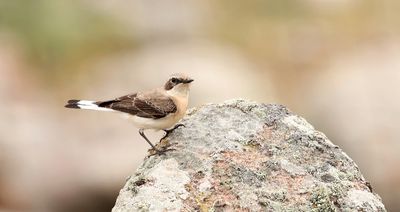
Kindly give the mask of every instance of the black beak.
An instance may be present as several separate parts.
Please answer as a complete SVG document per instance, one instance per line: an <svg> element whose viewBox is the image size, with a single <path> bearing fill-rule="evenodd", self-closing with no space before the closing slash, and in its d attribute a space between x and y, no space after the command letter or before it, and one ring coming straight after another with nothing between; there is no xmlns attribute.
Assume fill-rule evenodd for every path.
<svg viewBox="0 0 400 212"><path fill-rule="evenodd" d="M189 83L190 83L194 81L193 79L186 79L188 80L184 80L183 83L186 83L184 84Z"/></svg>

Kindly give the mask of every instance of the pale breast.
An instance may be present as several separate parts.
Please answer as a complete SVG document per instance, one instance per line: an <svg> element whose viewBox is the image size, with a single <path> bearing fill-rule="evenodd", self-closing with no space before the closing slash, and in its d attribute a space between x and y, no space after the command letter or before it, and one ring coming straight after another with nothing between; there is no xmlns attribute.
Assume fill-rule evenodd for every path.
<svg viewBox="0 0 400 212"><path fill-rule="evenodd" d="M172 128L179 120L183 118L186 112L188 104L188 98L180 97L171 97L176 105L177 109L175 113L170 114L165 117L158 119L146 118L135 116L131 116L130 115L129 120L131 120L135 126L141 129L152 129L159 130Z"/></svg>

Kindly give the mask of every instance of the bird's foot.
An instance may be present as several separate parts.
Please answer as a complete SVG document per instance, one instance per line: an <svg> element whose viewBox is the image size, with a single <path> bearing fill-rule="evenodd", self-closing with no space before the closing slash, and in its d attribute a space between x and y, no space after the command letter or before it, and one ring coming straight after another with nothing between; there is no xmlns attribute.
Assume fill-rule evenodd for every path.
<svg viewBox="0 0 400 212"><path fill-rule="evenodd" d="M163 140L164 139L171 133L176 129L180 127L187 127L183 124L179 124L175 125L172 129L167 129L163 131L166 133L160 140Z"/></svg>
<svg viewBox="0 0 400 212"><path fill-rule="evenodd" d="M173 148L166 148L168 147L161 149L156 148L158 149L150 149L148 150L149 154L147 157L150 157L156 155L165 155L166 153L167 152L177 150Z"/></svg>
<svg viewBox="0 0 400 212"><path fill-rule="evenodd" d="M149 154L148 158L149 157L155 155L165 155L166 153L166 152L175 150L177 150L173 148L169 148L172 146L169 142L169 141L165 139L166 140L161 140L155 147L148 150Z"/></svg>

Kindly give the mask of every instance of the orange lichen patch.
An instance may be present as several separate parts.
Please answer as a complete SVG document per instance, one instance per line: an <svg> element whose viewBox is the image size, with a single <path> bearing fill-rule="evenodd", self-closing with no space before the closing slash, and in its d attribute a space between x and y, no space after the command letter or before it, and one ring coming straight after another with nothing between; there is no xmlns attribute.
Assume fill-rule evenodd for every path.
<svg viewBox="0 0 400 212"><path fill-rule="evenodd" d="M198 191L198 190L188 185L185 186L187 191L191 193L190 197L184 201L184 209L188 209L188 211L192 211L194 208L196 211L205 212L210 211L212 208L216 211L251 211L246 208L241 208L238 199L238 195L234 194L232 190L228 189L218 181L213 182L213 187L211 192L206 194Z"/></svg>
<svg viewBox="0 0 400 212"><path fill-rule="evenodd" d="M284 138L285 136L281 131L277 130L276 129L275 127L271 126L264 125L262 130L257 133L255 137L255 141L259 143L263 143L276 144L281 142L286 139Z"/></svg>
<svg viewBox="0 0 400 212"><path fill-rule="evenodd" d="M225 159L226 157L226 160L238 165L242 165L249 169L254 171L261 167L264 162L268 160L268 156L262 154L258 151L254 151L250 149L242 152L231 151L223 152L222 154Z"/></svg>
<svg viewBox="0 0 400 212"><path fill-rule="evenodd" d="M229 211L236 211L235 208L237 209L238 208L240 204L238 202L238 197L233 191L222 185L221 186L219 182L215 182L214 186L215 190L211 195L206 198L208 207L207 208L209 209L217 207L223 209L224 211L228 210ZM242 211L247 211L243 209Z"/></svg>
<svg viewBox="0 0 400 212"><path fill-rule="evenodd" d="M212 208L219 208L223 210L234 211L238 201L238 196L233 192L231 187L228 184L230 178L225 171L229 168L229 164L225 160L220 160L215 162L213 169L214 171L213 176L208 179L211 185L209 192L201 192L199 189L200 180L205 176L199 177L194 177L198 180L193 180L188 184L185 185L186 190L191 194L189 198L184 201L184 204L189 208L195 208L199 211L208 211Z"/></svg>
<svg viewBox="0 0 400 212"><path fill-rule="evenodd" d="M197 188L195 188L195 186L192 182L190 183L185 185L185 189L191 194L184 202L184 208L188 208L188 211L192 211L190 210L195 209L198 211L202 211L200 212L207 211L207 204L204 204L205 200L205 195L199 192Z"/></svg>
<svg viewBox="0 0 400 212"><path fill-rule="evenodd" d="M262 128L264 129L260 132L259 132L257 136L261 137L261 138L269 140L269 138L270 140L272 136L272 132L274 128L266 125Z"/></svg>
<svg viewBox="0 0 400 212"><path fill-rule="evenodd" d="M225 160L216 161L213 167L213 175L210 181L212 186L212 190L209 196L206 197L203 202L203 205L206 205L208 209L215 208L215 207L230 211L235 211L235 209L238 205L238 195L232 191L232 185L230 185L230 181L231 175L225 170L229 170L230 164Z"/></svg>
<svg viewBox="0 0 400 212"><path fill-rule="evenodd" d="M299 175L293 176L288 173L284 171L279 171L281 172L275 172L275 174L267 179L268 184L272 185L268 187L275 187L278 189L283 189L288 194L287 199L291 202L306 202L311 193L303 192L301 191L303 190L309 190L311 189L306 189L307 186L310 186L309 182L312 182L312 176L308 175Z"/></svg>
<svg viewBox="0 0 400 212"><path fill-rule="evenodd" d="M354 182L353 186L358 190L362 190L371 191L371 187L369 183L360 181L355 181L357 182Z"/></svg>

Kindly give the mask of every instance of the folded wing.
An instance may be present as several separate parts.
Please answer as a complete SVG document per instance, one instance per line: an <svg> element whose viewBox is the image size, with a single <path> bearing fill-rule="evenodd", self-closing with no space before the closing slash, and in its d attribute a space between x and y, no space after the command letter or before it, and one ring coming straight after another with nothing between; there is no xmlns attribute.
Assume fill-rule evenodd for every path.
<svg viewBox="0 0 400 212"><path fill-rule="evenodd" d="M175 104L172 99L165 95L157 91L153 91L148 93L138 94L137 93L124 96L109 101L97 102L96 104L100 107L107 108L118 111L127 113L141 117L146 118L150 118L157 119L162 118L172 113L176 112L177 109Z"/></svg>

